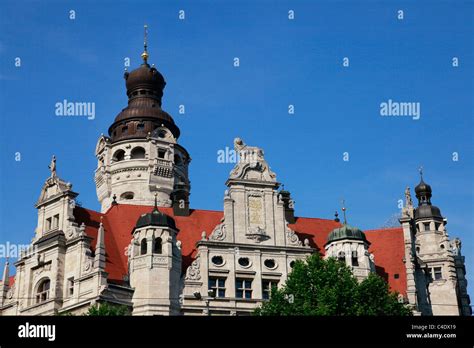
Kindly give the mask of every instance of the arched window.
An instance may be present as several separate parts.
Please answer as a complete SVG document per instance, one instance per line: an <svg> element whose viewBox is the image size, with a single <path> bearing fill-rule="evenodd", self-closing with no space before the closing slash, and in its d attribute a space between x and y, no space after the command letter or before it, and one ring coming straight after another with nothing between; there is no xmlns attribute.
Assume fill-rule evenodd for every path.
<svg viewBox="0 0 474 348"><path fill-rule="evenodd" d="M120 161L124 160L125 155L125 151L121 149L120 149L116 151L113 156L113 160L116 161Z"/></svg>
<svg viewBox="0 0 474 348"><path fill-rule="evenodd" d="M147 253L147 242L146 238L143 238L141 242L141 253L139 254L144 255Z"/></svg>
<svg viewBox="0 0 474 348"><path fill-rule="evenodd" d="M36 295L36 303L40 303L45 301L49 299L50 281L49 279L45 279L40 282L37 288Z"/></svg>
<svg viewBox="0 0 474 348"><path fill-rule="evenodd" d="M162 239L159 237L158 237L154 239L153 249L153 253L157 254L161 254L162 252Z"/></svg>
<svg viewBox="0 0 474 348"><path fill-rule="evenodd" d="M131 152L131 159L141 159L145 158L145 149L141 147L135 147Z"/></svg>

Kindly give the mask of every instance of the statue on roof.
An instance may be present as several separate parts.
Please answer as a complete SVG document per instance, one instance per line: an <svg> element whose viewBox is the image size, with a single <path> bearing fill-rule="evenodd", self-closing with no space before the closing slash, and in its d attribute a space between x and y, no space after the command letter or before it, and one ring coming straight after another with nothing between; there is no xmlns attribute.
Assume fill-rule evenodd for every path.
<svg viewBox="0 0 474 348"><path fill-rule="evenodd" d="M51 177L56 177L56 159L55 155L53 155L50 165L47 167L50 169L51 173Z"/></svg>
<svg viewBox="0 0 474 348"><path fill-rule="evenodd" d="M411 196L410 187L407 187L405 191L406 207L410 207L413 206L413 202Z"/></svg>

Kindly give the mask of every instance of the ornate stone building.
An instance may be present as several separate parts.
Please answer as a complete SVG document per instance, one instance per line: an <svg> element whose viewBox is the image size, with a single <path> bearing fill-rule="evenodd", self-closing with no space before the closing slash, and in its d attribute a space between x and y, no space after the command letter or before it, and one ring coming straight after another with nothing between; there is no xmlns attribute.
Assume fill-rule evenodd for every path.
<svg viewBox="0 0 474 348"><path fill-rule="evenodd" d="M57 175L55 157L50 166L51 176L46 180L37 203L38 223L29 249L15 262L16 274L10 277L7 262L0 285L0 315L49 315L66 312L81 313L97 301L128 305L134 315L246 315L268 298L272 286L281 286L286 280L294 261L315 253L337 258L349 265L358 279L364 279L371 272L376 272L420 315L471 315L460 239L450 240L446 228L447 221L431 202L432 188L422 180L415 190L419 206L414 207L408 188L399 228L362 231L338 220L296 217L290 193L282 189L260 148L248 146L240 139L235 139L234 144L239 160L229 175L223 197L223 211L209 211L189 208L190 186L188 171L191 156L178 142L180 131L172 117L161 108L165 79L155 67L148 64L148 54L145 47L142 66L125 74L128 104L117 116L108 130L108 136L101 135L96 146L97 168L95 172L95 185L102 211L98 212L78 206L72 186Z"/></svg>

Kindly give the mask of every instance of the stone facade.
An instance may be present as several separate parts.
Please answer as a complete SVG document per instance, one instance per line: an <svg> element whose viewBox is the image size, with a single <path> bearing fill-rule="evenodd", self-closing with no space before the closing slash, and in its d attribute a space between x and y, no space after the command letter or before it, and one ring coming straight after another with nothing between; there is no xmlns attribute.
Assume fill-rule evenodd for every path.
<svg viewBox="0 0 474 348"><path fill-rule="evenodd" d="M471 315L464 263L459 240L450 241L446 228L447 220L441 216L439 209L431 205L431 188L422 181L415 190L420 203L415 209L408 188L406 192L407 202L400 219L401 228L388 231L378 230L368 234L339 221L295 217L293 201L289 192L282 190L261 149L247 145L238 137L233 144L239 160L230 173L223 199L223 213L199 211L189 208L190 182L188 175L190 155L178 142L179 130L170 116L161 109L161 98L165 82L157 70L147 64L147 53L141 67L125 75L130 106L120 113L109 130L109 136L100 135L95 152L98 162L95 177L97 196L101 206L101 213L78 207L72 185L59 178L56 172L56 158L50 164L51 176L46 180L37 203L38 223L29 249L15 262L16 274L11 278L7 262L0 287L0 315L49 315L68 312L80 314L99 301L127 305L134 315L247 315L268 298L271 288L285 283L294 261L315 253L338 258L352 268L356 277L361 281L371 272L378 272L386 278L392 288L400 291L400 299L410 304L418 315ZM384 249L383 235L394 239L399 235L401 243ZM370 244L379 243L378 253L386 253L379 264ZM197 230L206 225L207 230Z"/></svg>

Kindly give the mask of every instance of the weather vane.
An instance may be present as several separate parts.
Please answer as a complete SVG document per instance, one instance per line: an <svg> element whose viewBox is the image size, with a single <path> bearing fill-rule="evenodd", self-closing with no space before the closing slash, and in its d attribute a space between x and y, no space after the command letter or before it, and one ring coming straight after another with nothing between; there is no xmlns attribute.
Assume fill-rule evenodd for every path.
<svg viewBox="0 0 474 348"><path fill-rule="evenodd" d="M420 175L422 181L423 179L423 166L421 166L419 167L419 171Z"/></svg>

